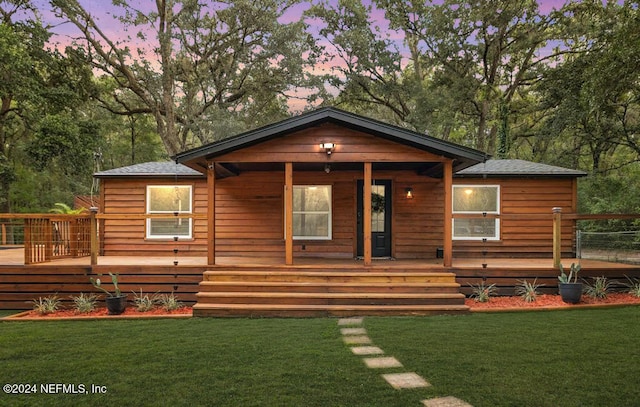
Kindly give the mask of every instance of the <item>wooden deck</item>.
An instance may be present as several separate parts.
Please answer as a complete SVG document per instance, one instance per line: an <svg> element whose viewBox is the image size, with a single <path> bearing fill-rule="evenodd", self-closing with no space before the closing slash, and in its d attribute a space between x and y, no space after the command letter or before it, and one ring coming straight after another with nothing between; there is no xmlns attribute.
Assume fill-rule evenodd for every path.
<svg viewBox="0 0 640 407"><path fill-rule="evenodd" d="M25 265L22 247L0 249L0 309L29 309L33 299L54 294L69 302L71 295L96 291L89 283L89 277L114 272L120 275L121 288L126 292L163 293L173 292L188 305L199 304L195 309L197 315L227 316L254 315L291 316L377 314L383 315L402 314L423 315L437 313L456 313L462 311L463 297L471 293L473 284L496 284L499 295L511 295L521 279L545 284L540 291L552 293L557 291L557 273L550 258L524 259L477 259L454 259L452 267L446 269L440 260L374 260L370 266L364 266L363 261L352 259L296 258L292 266L284 266L284 259L262 258L219 257L215 266L207 265L206 257L171 256L157 257L125 256L99 256L97 266L91 266L89 257L61 259L42 264ZM562 262L567 266L574 262L581 262L583 278L602 276L625 283L626 276L640 278L640 266L599 260L567 259ZM430 281L437 275L446 276L440 281ZM392 307L382 312L384 304Z"/></svg>

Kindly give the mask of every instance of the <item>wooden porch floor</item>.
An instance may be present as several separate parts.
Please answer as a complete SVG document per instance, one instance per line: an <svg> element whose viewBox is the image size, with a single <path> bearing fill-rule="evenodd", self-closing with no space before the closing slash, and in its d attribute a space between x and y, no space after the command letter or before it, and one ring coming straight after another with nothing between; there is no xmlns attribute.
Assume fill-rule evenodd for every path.
<svg viewBox="0 0 640 407"><path fill-rule="evenodd" d="M458 269L483 269L483 263L487 264L487 269L546 270L553 269L553 261L549 258L454 258L451 271ZM99 256L98 261L98 266L174 266L174 261L178 261L178 266L207 266L207 259L203 256L194 257L186 256L159 256L155 257L129 256ZM372 261L371 269L382 268L422 268L432 270L445 270L441 259L405 259L399 260L385 259ZM354 259L316 258L303 257L294 259L294 267L313 267L322 266L330 268L363 268L363 261ZM218 257L214 267L237 266L284 266L284 259L272 258ZM604 270L608 269L625 270L640 270L640 265L627 264L611 261L588 259L564 259L563 264L567 266L574 262L579 262L584 270L593 269ZM0 251L0 266L24 266L24 252L22 247L2 247ZM90 266L90 257L58 259L48 263L34 264L29 267L48 266Z"/></svg>

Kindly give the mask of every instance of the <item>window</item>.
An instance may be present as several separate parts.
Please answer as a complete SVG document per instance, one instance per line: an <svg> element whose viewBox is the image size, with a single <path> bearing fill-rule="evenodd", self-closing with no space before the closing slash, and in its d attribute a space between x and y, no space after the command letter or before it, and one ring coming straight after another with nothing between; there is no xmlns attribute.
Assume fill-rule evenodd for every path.
<svg viewBox="0 0 640 407"><path fill-rule="evenodd" d="M331 226L332 222L331 209L332 205L331 186L293 186L293 239L323 240L327 240L331 239Z"/></svg>
<svg viewBox="0 0 640 407"><path fill-rule="evenodd" d="M165 213L173 215L176 213L192 213L192 186L188 185L161 185L157 186L147 186L147 214L161 214ZM158 238L174 238L172 237L188 238L192 238L192 219L180 219L173 216L165 218L147 218L147 230L146 237L151 239Z"/></svg>
<svg viewBox="0 0 640 407"><path fill-rule="evenodd" d="M481 186L475 185L455 185L453 188L453 238L457 240L499 240L500 236L500 225L498 216L500 213L500 187L496 185ZM455 216L461 214L465 216Z"/></svg>

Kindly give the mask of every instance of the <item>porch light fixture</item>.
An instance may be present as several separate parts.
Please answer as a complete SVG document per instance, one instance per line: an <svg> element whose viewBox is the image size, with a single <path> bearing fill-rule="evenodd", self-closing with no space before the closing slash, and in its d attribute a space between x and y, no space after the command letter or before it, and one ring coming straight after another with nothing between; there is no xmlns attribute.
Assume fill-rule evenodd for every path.
<svg viewBox="0 0 640 407"><path fill-rule="evenodd" d="M324 142L320 144L320 148L324 149L327 154L327 155L331 155L334 148L335 148L335 144L330 142Z"/></svg>
<svg viewBox="0 0 640 407"><path fill-rule="evenodd" d="M405 187L405 195L406 199L413 199L414 195L413 194L413 189L411 187L407 187L406 189Z"/></svg>

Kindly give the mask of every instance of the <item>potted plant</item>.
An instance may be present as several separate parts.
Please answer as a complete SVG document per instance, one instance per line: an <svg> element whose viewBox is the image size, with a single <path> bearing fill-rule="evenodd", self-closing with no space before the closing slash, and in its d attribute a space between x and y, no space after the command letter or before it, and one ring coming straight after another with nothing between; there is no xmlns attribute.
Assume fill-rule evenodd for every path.
<svg viewBox="0 0 640 407"><path fill-rule="evenodd" d="M99 278L95 279L91 277L90 281L94 287L106 293L108 295L105 299L107 310L110 315L117 315L123 313L126 308L127 300L127 295L121 293L118 284L118 275L113 273L109 272L114 289L113 293L109 291L102 287L102 284Z"/></svg>
<svg viewBox="0 0 640 407"><path fill-rule="evenodd" d="M568 276L564 271L562 264L559 265L561 275L558 276L559 282L559 292L563 302L574 304L580 302L583 288L582 283L577 281L577 276L581 268L580 264L572 263L570 269Z"/></svg>

